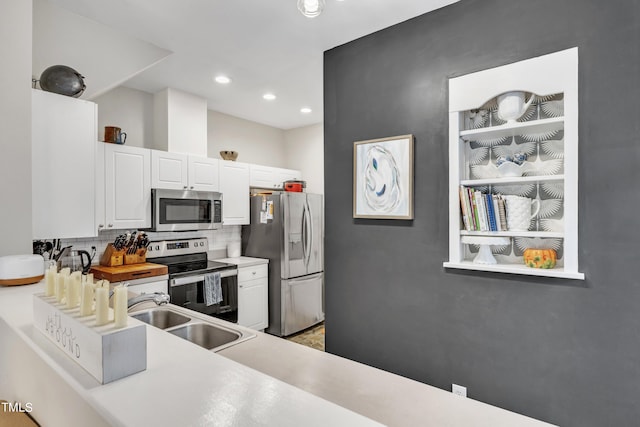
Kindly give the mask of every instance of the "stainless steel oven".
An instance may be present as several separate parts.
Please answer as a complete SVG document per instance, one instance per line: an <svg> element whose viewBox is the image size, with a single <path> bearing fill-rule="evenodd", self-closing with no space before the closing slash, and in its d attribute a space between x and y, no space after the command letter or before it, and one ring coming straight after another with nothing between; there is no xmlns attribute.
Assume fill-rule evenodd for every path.
<svg viewBox="0 0 640 427"><path fill-rule="evenodd" d="M215 192L204 192L180 190L152 189L152 231L182 231L216 229L222 227L222 194Z"/></svg>
<svg viewBox="0 0 640 427"><path fill-rule="evenodd" d="M151 242L148 248L147 258L150 262L167 265L169 276L169 287L170 303L177 305L229 321L237 323L238 309L238 298L237 267L233 264L211 261L207 257L208 243L206 238L197 238L195 239L186 239ZM206 291L207 284L206 279L209 274L212 278L219 274L219 285L220 301L207 304Z"/></svg>
<svg viewBox="0 0 640 427"><path fill-rule="evenodd" d="M219 271L222 300L217 304L207 305L205 301L205 275L201 274L191 275L191 274L180 277L174 277L169 280L169 288L171 303L232 322L237 323L238 310L237 277L237 269L228 269L223 271Z"/></svg>

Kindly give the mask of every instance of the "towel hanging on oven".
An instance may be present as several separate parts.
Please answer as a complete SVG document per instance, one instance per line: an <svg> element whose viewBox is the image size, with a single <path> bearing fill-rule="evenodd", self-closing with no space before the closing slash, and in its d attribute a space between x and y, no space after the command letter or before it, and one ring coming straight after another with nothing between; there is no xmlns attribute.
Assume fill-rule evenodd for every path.
<svg viewBox="0 0 640 427"><path fill-rule="evenodd" d="M206 306L209 306L220 303L223 300L222 295L221 278L219 272L214 272L212 273L205 274L204 279L204 298Z"/></svg>

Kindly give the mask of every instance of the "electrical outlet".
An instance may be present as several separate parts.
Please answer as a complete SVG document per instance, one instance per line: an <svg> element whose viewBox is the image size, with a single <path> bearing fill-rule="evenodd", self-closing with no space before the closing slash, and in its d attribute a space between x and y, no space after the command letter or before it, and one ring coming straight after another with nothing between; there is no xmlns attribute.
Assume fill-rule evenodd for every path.
<svg viewBox="0 0 640 427"><path fill-rule="evenodd" d="M467 397L467 391L466 387L460 385L454 384L452 384L452 393L459 396L463 397Z"/></svg>

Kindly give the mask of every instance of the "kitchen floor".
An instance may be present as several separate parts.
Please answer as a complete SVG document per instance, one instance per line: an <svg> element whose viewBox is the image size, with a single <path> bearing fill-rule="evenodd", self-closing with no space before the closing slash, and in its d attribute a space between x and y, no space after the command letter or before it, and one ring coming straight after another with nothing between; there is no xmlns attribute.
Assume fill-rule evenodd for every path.
<svg viewBox="0 0 640 427"><path fill-rule="evenodd" d="M317 325L293 335L286 338L287 340L313 348L324 352L325 344L325 331L324 322L318 325Z"/></svg>

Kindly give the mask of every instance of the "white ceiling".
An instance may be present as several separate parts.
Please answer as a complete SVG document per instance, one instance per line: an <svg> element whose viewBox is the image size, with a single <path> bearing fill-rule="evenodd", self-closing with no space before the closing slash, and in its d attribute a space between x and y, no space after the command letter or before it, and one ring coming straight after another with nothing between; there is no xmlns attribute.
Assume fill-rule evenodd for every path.
<svg viewBox="0 0 640 427"><path fill-rule="evenodd" d="M283 129L295 128L323 121L323 52L352 40L449 4L459 0L326 0L326 8L320 16L312 19L302 16L297 9L296 0L129 0L90 1L83 0L49 0L54 4L132 36L173 52L169 57L125 82L124 86L154 93L169 86L207 98L209 109ZM232 83L225 86L214 83L213 76L224 73L233 79ZM265 91L278 95L274 102L261 99ZM301 107L310 107L313 111L309 114L300 113ZM118 66L115 57L111 66Z"/></svg>

